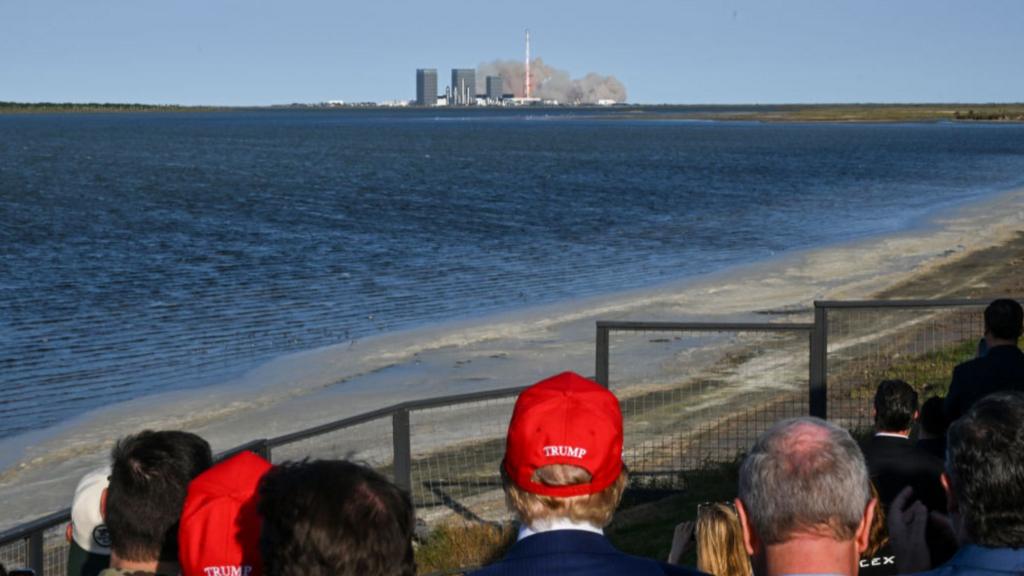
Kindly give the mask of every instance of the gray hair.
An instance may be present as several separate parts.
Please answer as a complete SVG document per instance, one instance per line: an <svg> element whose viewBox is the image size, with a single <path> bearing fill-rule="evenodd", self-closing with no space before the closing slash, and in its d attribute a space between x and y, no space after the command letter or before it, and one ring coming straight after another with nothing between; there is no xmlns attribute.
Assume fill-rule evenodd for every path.
<svg viewBox="0 0 1024 576"><path fill-rule="evenodd" d="M767 545L784 542L797 533L815 533L829 536L841 541L853 539L871 497L870 482L863 455L858 445L846 430L818 418L800 417L779 422L760 436L741 466L739 476L739 497L760 539Z"/></svg>

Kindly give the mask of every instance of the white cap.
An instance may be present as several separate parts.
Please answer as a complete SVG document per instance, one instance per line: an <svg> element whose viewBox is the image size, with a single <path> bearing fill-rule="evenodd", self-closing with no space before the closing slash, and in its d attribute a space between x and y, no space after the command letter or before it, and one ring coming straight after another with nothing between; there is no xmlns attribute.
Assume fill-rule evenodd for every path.
<svg viewBox="0 0 1024 576"><path fill-rule="evenodd" d="M101 511L101 498L103 490L107 488L111 471L109 466L104 467L87 473L80 481L76 487L71 507L72 537L75 543L88 552L106 555L110 555L110 540Z"/></svg>

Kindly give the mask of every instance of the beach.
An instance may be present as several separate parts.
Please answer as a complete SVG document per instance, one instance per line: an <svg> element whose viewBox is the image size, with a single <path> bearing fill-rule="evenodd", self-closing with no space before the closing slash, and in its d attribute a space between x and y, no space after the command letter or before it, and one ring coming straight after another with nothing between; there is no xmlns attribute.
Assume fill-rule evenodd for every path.
<svg viewBox="0 0 1024 576"><path fill-rule="evenodd" d="M763 321L766 317L808 322L813 301L872 298L986 297L1024 292L1019 266L1024 255L1024 190L1012 190L975 203L949 208L908 231L802 251L694 278L610 295L574 300L466 321L398 332L278 358L230 382L203 390L152 395L89 413L56 428L3 443L2 453L7 458L0 479L0 497L8 504L0 524L5 528L66 506L73 486L82 473L102 463L116 438L144 428L183 428L205 436L218 451L258 438L267 438L405 401L475 391L525 385L565 369L593 375L595 320L638 320ZM458 436L457 426L446 431Z"/></svg>

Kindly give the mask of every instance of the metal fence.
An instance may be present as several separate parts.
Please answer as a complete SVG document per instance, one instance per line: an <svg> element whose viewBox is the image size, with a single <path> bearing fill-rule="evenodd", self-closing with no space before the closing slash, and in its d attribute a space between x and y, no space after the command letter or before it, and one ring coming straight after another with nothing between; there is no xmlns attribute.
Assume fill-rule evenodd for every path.
<svg viewBox="0 0 1024 576"><path fill-rule="evenodd" d="M876 386L883 379L902 379L914 385L923 401L932 396L944 396L954 365L976 356L979 339L983 336L983 310L990 300L906 300L902 301L860 301L844 302L824 301L815 303L815 326L823 341L821 349L826 351L823 380L827 383L827 418L851 430L866 430L872 427L872 401Z"/></svg>
<svg viewBox="0 0 1024 576"><path fill-rule="evenodd" d="M810 361L815 344L812 324L774 323L729 323L621 322L597 322L596 379L613 390L620 399L626 430L625 458L635 482L669 488L684 488L689 474L736 460L768 426L782 418L808 414L813 380Z"/></svg>
<svg viewBox="0 0 1024 576"><path fill-rule="evenodd" d="M596 378L620 397L626 430L625 457L636 486L684 488L688 474L735 460L762 431L781 418L810 414L829 418L853 429L870 425L870 406L875 384L882 378L901 377L916 385L926 396L941 390L955 364L972 356L982 329L980 310L988 300L815 302L813 323L720 323L598 322L596 337ZM405 403L275 438L256 440L222 454L221 458L247 448L275 462L305 458L346 458L368 464L411 493L419 517L431 523L457 517L473 521L500 521L506 519L498 469L504 450L504 436L515 398L523 388L505 389ZM63 574L68 548L63 534L70 512L65 510L0 534L0 561L9 567L30 566L41 576Z"/></svg>

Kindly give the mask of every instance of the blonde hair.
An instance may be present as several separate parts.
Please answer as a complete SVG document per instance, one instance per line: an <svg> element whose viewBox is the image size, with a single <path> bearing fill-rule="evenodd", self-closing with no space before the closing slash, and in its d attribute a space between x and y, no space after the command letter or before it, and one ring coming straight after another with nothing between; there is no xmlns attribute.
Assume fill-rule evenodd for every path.
<svg viewBox="0 0 1024 576"><path fill-rule="evenodd" d="M584 522L603 528L610 523L628 482L628 474L625 467L615 482L603 490L594 494L565 497L544 496L525 491L509 479L502 465L502 475L508 508L515 514L522 523L531 526L559 518L565 518L578 523ZM570 465L558 464L541 467L534 472L531 480L550 486L567 486L590 483L592 476L584 468Z"/></svg>
<svg viewBox="0 0 1024 576"><path fill-rule="evenodd" d="M751 576L752 572L751 565L744 546L741 527L738 516L733 508L723 503L715 503L699 507L696 524L697 558L697 570L717 576Z"/></svg>
<svg viewBox="0 0 1024 576"><path fill-rule="evenodd" d="M881 548L887 544L889 540L887 529L886 516L882 506L876 505L873 518L872 523L869 529L869 541L867 549L861 555L862 558L871 558L875 556ZM873 483L871 485L871 497L877 500L879 497L878 491Z"/></svg>

